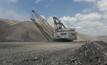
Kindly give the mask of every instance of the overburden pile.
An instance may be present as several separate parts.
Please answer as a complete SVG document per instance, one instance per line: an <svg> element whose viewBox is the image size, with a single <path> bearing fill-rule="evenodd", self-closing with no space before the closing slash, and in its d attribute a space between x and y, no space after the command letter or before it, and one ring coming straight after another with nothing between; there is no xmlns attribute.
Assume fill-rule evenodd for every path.
<svg viewBox="0 0 107 65"><path fill-rule="evenodd" d="M75 49L74 58L74 64L77 65L107 65L107 50L106 52L107 48L107 43L100 41L96 41L94 42L89 42L84 45L78 49L76 51ZM106 49L106 50L105 51L105 49Z"/></svg>
<svg viewBox="0 0 107 65"><path fill-rule="evenodd" d="M5 32L1 34L2 36L2 37L1 41L12 41L10 42L17 41L27 41L25 42L35 41L39 42L40 41L47 41L47 40L41 32L33 22L20 22L20 23L13 25L5 29L6 30L2 32Z"/></svg>

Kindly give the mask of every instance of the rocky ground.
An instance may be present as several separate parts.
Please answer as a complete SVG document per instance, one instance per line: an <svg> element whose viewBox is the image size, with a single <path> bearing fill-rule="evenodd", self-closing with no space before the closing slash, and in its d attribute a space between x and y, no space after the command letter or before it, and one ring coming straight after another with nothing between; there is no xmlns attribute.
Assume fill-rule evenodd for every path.
<svg viewBox="0 0 107 65"><path fill-rule="evenodd" d="M107 63L106 57L107 53L107 44L104 42L101 41L97 42L29 42L31 43L27 42L6 42L8 43L1 42L0 45L0 65L107 65L106 63Z"/></svg>
<svg viewBox="0 0 107 65"><path fill-rule="evenodd" d="M84 45L76 50L75 51L74 55L75 54L74 56L76 65L77 64L78 65L107 65L107 43L106 43L102 41L97 41L93 42L88 42Z"/></svg>
<svg viewBox="0 0 107 65"><path fill-rule="evenodd" d="M64 65L69 64L72 59L73 56L72 56L75 49L76 49L82 45L85 43L74 43L68 42L70 43L62 42L39 42L41 43L37 42L26 42L20 43L22 42L18 43L20 42L11 42L13 43L9 42L11 43L0 43L0 65L61 65L59 64Z"/></svg>

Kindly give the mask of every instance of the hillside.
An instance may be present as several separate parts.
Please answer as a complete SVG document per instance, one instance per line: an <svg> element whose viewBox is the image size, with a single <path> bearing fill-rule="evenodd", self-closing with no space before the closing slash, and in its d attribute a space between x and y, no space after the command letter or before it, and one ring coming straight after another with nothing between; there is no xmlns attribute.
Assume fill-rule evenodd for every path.
<svg viewBox="0 0 107 65"><path fill-rule="evenodd" d="M89 36L85 34L81 33L77 33L77 40L75 41L90 41L91 40L91 36Z"/></svg>
<svg viewBox="0 0 107 65"><path fill-rule="evenodd" d="M0 19L0 23L2 20L2 23L5 23L9 25L13 25L19 23L19 21L12 20L6 19Z"/></svg>
<svg viewBox="0 0 107 65"><path fill-rule="evenodd" d="M4 30L12 25L19 23L19 21L12 20L4 19L0 19L0 31L4 31Z"/></svg>
<svg viewBox="0 0 107 65"><path fill-rule="evenodd" d="M25 42L32 41L47 41L45 37L43 35L35 25L35 24L32 23L34 22L25 21L27 22L21 22L17 24L13 25L6 29L5 30L3 34L2 33L2 38L4 38L0 41L27 41Z"/></svg>

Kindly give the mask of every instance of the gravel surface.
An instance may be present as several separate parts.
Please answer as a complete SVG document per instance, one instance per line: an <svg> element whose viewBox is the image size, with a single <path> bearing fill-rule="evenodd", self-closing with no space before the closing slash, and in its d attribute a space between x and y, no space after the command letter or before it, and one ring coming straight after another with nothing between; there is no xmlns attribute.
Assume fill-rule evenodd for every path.
<svg viewBox="0 0 107 65"><path fill-rule="evenodd" d="M2 42L0 44L0 65L107 65L107 43L106 43L102 41L96 41L92 42L4 42L6 43Z"/></svg>
<svg viewBox="0 0 107 65"><path fill-rule="evenodd" d="M78 48L84 44L85 43L68 42L69 43L65 42L29 42L31 43L27 42L11 42L3 43L4 42L0 43L0 65L67 65L71 64L73 60L74 50Z"/></svg>

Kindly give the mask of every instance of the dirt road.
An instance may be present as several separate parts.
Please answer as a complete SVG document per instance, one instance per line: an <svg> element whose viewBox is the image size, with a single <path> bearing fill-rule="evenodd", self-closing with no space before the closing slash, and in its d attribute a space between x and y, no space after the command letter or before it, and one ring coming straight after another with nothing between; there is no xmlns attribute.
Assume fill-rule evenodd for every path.
<svg viewBox="0 0 107 65"><path fill-rule="evenodd" d="M84 44L86 43L70 42L7 42L3 43L5 42L0 42L0 65L69 65L73 59L72 58L72 57L74 50L78 48Z"/></svg>

